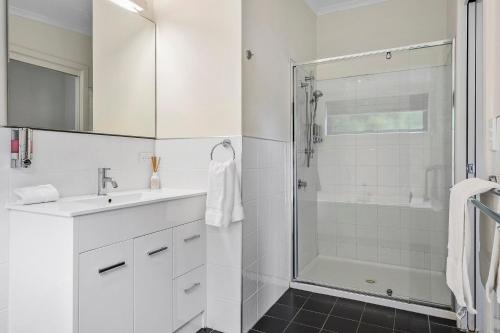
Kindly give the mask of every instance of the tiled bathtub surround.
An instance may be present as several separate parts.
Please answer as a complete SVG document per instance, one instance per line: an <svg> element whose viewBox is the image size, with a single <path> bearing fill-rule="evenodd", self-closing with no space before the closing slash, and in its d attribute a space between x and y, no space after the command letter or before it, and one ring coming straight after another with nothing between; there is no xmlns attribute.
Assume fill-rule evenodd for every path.
<svg viewBox="0 0 500 333"><path fill-rule="evenodd" d="M447 211L435 211L429 208L424 208L356 203L341 203L321 201L318 204L318 238L320 255L416 268L443 272L445 268L445 260L447 252Z"/></svg>
<svg viewBox="0 0 500 333"><path fill-rule="evenodd" d="M111 174L119 184L119 190L146 188L150 174L149 162L143 163L139 157L140 153L154 153L154 140L97 135L40 131L34 131L34 150L33 167L25 170L15 169L10 169L10 129L0 127L0 333L7 333L8 273L8 217L7 212L4 208L5 204L13 200L12 190L18 187L34 185L45 183L51 183L56 186L63 196L69 196L95 193L97 184L97 167L112 167Z"/></svg>
<svg viewBox="0 0 500 333"><path fill-rule="evenodd" d="M243 331L247 332L257 321L282 294L288 287L290 279L291 263L290 250L291 228L289 212L289 202L287 192L288 169L287 165L288 143L282 142L244 137L243 142L242 177L242 187L246 218L243 228Z"/></svg>

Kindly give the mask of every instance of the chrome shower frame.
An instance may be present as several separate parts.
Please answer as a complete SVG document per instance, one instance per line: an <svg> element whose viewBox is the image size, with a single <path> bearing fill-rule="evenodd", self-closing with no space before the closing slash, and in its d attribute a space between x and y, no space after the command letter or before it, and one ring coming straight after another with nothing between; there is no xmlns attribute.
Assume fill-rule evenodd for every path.
<svg viewBox="0 0 500 333"><path fill-rule="evenodd" d="M378 299L388 299L399 302L427 308L431 311L443 311L448 312L449 310L441 305L427 302L410 299L401 299L389 298L382 295L376 295L355 290L349 290L341 288L337 286L327 286L298 279L299 271L299 266L298 257L299 252L298 219L298 194L297 181L298 177L297 172L297 158L298 154L303 153L298 151L295 133L296 128L295 109L295 97L296 91L295 87L297 67L311 65L315 65L370 56L390 53L391 55L396 52L401 51L408 51L432 47L451 45L452 59L451 58L452 78L452 88L451 86L452 106L451 110L452 116L452 156L451 171L452 183L455 184L455 124L456 120L455 113L455 57L455 39L447 39L442 40L399 47L372 51L348 55L319 59L310 61L291 63L291 93L292 104L291 113L291 120L292 146L291 150L292 154L292 186L291 191L292 201L291 205L292 217L292 273L291 283L296 286L301 284L308 288L313 289L317 287L322 287L327 288L333 293L343 293L348 292L357 297L374 297Z"/></svg>

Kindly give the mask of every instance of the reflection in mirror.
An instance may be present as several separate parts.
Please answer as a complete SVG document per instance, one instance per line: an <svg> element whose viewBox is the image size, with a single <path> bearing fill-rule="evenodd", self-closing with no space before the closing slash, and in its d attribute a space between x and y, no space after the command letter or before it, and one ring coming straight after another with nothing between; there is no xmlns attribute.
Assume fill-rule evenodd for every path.
<svg viewBox="0 0 500 333"><path fill-rule="evenodd" d="M155 137L155 23L139 14L151 17L152 9L145 0L135 1L143 10L127 10L120 1L112 0L9 0L9 28L8 99L7 126L20 127L150 137Z"/></svg>
<svg viewBox="0 0 500 333"><path fill-rule="evenodd" d="M92 131L89 95L91 95L92 81L89 76L92 72L92 0L9 0L9 52L8 75L8 126L15 126L73 131Z"/></svg>

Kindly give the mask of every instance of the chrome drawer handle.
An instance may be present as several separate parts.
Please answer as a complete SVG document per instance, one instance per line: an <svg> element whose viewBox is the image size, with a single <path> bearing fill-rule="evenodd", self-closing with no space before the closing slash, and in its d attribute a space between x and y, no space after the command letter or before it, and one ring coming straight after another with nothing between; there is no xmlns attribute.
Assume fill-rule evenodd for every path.
<svg viewBox="0 0 500 333"><path fill-rule="evenodd" d="M184 289L184 292L187 294L191 293L192 291L201 285L201 283L194 283L191 287Z"/></svg>
<svg viewBox="0 0 500 333"><path fill-rule="evenodd" d="M162 252L168 250L168 247L166 246L164 247L162 247L158 249L147 252L148 257L149 256L153 256L154 255Z"/></svg>
<svg viewBox="0 0 500 333"><path fill-rule="evenodd" d="M101 274L102 274L109 271L126 265L126 263L127 262L123 261L104 268L98 269L98 273Z"/></svg>
<svg viewBox="0 0 500 333"><path fill-rule="evenodd" d="M201 237L201 236L199 233L198 235L194 235L190 237L184 239L184 242L188 242L192 241Z"/></svg>

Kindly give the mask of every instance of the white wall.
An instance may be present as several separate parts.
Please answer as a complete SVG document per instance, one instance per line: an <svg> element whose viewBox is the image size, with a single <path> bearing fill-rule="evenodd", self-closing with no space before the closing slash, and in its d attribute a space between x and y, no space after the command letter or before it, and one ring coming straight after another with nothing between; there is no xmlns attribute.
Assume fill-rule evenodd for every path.
<svg viewBox="0 0 500 333"><path fill-rule="evenodd" d="M67 30L40 22L18 16L10 15L9 20L9 45L24 48L61 59L84 65L91 69L92 67L92 37L79 33Z"/></svg>
<svg viewBox="0 0 500 333"><path fill-rule="evenodd" d="M157 31L157 137L162 138L184 138L241 135L241 0L158 0L154 2Z"/></svg>
<svg viewBox="0 0 500 333"><path fill-rule="evenodd" d="M439 40L449 38L449 21L454 19L447 14L454 4L448 4L449 0L390 0L379 3L318 16L317 27L317 58L331 57L381 49Z"/></svg>
<svg viewBox="0 0 500 333"><path fill-rule="evenodd" d="M290 60L299 61L313 60L316 56L316 17L303 0L251 0L243 2L243 50L251 50L255 55L251 60L243 59L243 132L245 136L256 137L286 141L290 140L291 80L291 65Z"/></svg>
<svg viewBox="0 0 500 333"><path fill-rule="evenodd" d="M148 137L155 137L156 104L155 95L156 82L155 45L155 27L154 23L136 14L126 10L109 1L95 0L93 4L93 63L94 67L93 84L93 132L102 133Z"/></svg>
<svg viewBox="0 0 500 333"><path fill-rule="evenodd" d="M139 154L145 152L154 153L154 140L95 135L39 131L34 131L34 155L32 168L23 170L10 168L10 129L0 127L0 333L7 333L6 323L8 310L7 306L8 274L8 218L7 211L2 207L16 199L11 190L19 187L50 183L54 185L60 192L62 196L69 196L96 193L97 189L97 168L102 167L112 167L111 176L120 184L117 190L138 189L147 187L150 174L150 165L139 160Z"/></svg>

